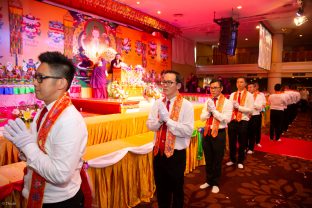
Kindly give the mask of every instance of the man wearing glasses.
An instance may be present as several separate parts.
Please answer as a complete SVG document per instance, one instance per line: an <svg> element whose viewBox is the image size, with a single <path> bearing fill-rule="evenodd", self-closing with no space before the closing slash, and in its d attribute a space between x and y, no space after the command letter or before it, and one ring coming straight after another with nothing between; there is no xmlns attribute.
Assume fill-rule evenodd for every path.
<svg viewBox="0 0 312 208"><path fill-rule="evenodd" d="M200 189L204 189L212 185L212 193L219 193L219 180L221 176L222 162L224 155L226 140L226 133L227 123L229 123L231 119L233 108L232 102L227 99L222 93L223 88L221 80L213 79L210 83L211 98L208 98L205 104L200 117L201 120L206 122L204 133L203 146L206 164L206 182L200 186Z"/></svg>
<svg viewBox="0 0 312 208"><path fill-rule="evenodd" d="M182 80L180 74L174 70L163 71L162 84L164 98L158 99L153 105L147 121L147 126L151 131L155 131L154 147L153 151L154 155L153 163L154 167L154 174L158 204L159 208L168 208L172 207L179 208L183 208L184 196L183 186L184 182L184 174L186 163L186 149L189 145L194 125L194 112L193 105L179 94L179 90L182 84Z"/></svg>
<svg viewBox="0 0 312 208"><path fill-rule="evenodd" d="M5 127L4 136L15 144L20 151L22 158L26 160L27 164L27 172L24 178L24 187L22 193L25 198L29 198L27 207L41 207L46 208L55 207L63 207L76 208L83 207L84 198L81 188L82 179L80 175L80 171L83 162L81 158L84 153L88 136L86 126L82 116L71 103L68 91L75 73L75 69L72 63L65 56L58 52L46 52L39 55L40 64L34 77L34 82L36 97L45 102L45 107L35 117L30 129L28 130L22 120L18 119L9 121Z"/></svg>

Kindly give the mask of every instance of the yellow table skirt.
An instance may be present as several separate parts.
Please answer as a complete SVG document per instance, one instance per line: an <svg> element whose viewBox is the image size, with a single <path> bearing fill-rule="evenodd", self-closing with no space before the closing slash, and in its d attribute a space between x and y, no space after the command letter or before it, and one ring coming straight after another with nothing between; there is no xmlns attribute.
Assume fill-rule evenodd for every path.
<svg viewBox="0 0 312 208"><path fill-rule="evenodd" d="M18 154L18 149L8 140L1 136L0 137L0 166L1 166L17 162L19 161Z"/></svg>

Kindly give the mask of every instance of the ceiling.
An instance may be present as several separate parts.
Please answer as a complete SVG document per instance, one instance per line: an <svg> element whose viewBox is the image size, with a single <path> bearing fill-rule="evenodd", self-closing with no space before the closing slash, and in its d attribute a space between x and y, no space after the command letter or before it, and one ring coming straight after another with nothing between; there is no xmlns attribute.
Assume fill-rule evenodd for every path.
<svg viewBox="0 0 312 208"><path fill-rule="evenodd" d="M240 23L238 30L238 47L256 47L258 43L259 32L256 28L260 21L264 23L269 28L272 33L284 33L284 45L291 46L312 46L312 0L304 0L304 15L310 20L297 28L294 23L295 14L299 7L296 0L188 0L118 0L119 2L165 21L180 28L183 36L192 40L209 44L217 44L219 40L219 26L212 20L223 18L232 17ZM237 6L243 6L239 10ZM156 13L159 10L161 14Z"/></svg>

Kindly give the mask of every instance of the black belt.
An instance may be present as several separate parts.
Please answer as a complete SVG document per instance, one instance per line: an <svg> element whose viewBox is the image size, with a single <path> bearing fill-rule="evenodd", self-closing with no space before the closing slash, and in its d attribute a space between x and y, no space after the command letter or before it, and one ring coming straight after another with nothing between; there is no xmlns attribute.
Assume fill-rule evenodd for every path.
<svg viewBox="0 0 312 208"><path fill-rule="evenodd" d="M219 129L218 132L222 132L226 130L225 128L221 128L223 129Z"/></svg>

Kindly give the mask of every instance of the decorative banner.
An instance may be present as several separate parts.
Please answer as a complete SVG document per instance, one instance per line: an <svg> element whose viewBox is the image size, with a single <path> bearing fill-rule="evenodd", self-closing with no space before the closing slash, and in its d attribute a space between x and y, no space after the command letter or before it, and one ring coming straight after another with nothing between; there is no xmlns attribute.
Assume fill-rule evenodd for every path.
<svg viewBox="0 0 312 208"><path fill-rule="evenodd" d="M64 16L63 20L64 28L64 54L69 58L73 58L73 41L74 27L74 23L73 19L69 13L68 13Z"/></svg>
<svg viewBox="0 0 312 208"><path fill-rule="evenodd" d="M41 26L40 19L30 14L26 15L24 15L23 18L22 27L22 31L28 39L35 39L36 37L41 35L41 31L40 26Z"/></svg>
<svg viewBox="0 0 312 208"><path fill-rule="evenodd" d="M64 27L62 23L57 21L49 21L49 25L48 36L50 40L56 44L63 43L64 37Z"/></svg>
<svg viewBox="0 0 312 208"><path fill-rule="evenodd" d="M2 26L4 23L2 19L3 18L2 9L2 5L0 5L0 31L2 28Z"/></svg>
<svg viewBox="0 0 312 208"><path fill-rule="evenodd" d="M18 0L9 0L9 17L10 37L10 53L13 54L22 54L22 33L21 35L22 27L22 19L23 11L21 2Z"/></svg>

